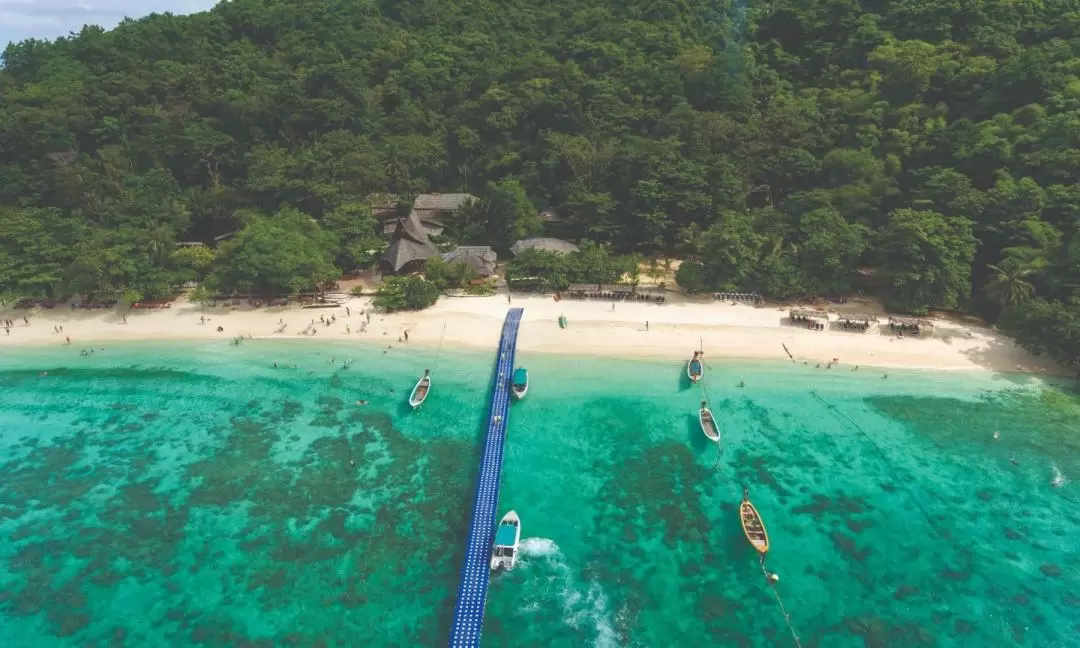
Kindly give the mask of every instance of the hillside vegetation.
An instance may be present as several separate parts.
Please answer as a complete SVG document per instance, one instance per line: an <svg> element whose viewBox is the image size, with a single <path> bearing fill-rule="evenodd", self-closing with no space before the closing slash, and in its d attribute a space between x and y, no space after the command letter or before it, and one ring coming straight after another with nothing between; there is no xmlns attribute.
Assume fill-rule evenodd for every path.
<svg viewBox="0 0 1080 648"><path fill-rule="evenodd" d="M775 298L873 288L897 309L964 308L997 319L1028 346L1075 365L1080 355L1080 7L1075 0L779 0L753 4L655 0L235 0L193 17L154 16L105 32L93 27L54 43L29 41L6 48L0 90L0 290L22 296L131 291L149 297L165 297L182 280L209 278L223 289L252 284L252 267L284 258L282 285L312 284L339 269L366 263L379 238L364 198L370 194L468 191L485 199L469 231L490 233L500 248L516 233L537 231L520 207L553 208L561 218L548 233L606 244L617 253L676 254L701 262L687 271L709 287L757 290ZM242 229L215 257L175 250L177 241L205 241ZM856 268L872 268L873 284L860 283Z"/></svg>

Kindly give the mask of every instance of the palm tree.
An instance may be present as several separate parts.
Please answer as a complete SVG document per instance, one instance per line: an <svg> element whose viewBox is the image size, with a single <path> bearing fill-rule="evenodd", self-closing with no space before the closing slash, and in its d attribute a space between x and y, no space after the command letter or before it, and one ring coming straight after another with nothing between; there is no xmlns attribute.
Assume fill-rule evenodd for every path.
<svg viewBox="0 0 1080 648"><path fill-rule="evenodd" d="M658 282L663 273L660 268L660 264L656 257L651 257L648 262L648 274L653 279L654 283Z"/></svg>
<svg viewBox="0 0 1080 648"><path fill-rule="evenodd" d="M985 289L987 296L998 303L1004 309L1008 309L1016 306L1032 298L1034 294L1034 286L1024 279L1035 272L1035 268L1006 260L999 267L988 263L987 267L995 273L986 284Z"/></svg>
<svg viewBox="0 0 1080 648"><path fill-rule="evenodd" d="M798 256L799 248L798 244L787 242L782 236L778 235L763 240L759 250L760 258L770 260L785 255Z"/></svg>

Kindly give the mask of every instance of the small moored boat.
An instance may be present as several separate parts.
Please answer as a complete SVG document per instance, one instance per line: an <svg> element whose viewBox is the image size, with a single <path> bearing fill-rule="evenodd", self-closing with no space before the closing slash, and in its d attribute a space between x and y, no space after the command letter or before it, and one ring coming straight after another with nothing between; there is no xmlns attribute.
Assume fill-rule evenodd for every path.
<svg viewBox="0 0 1080 648"><path fill-rule="evenodd" d="M518 400L523 399L528 391L529 381L527 369L520 367L514 371L511 386L514 397Z"/></svg>
<svg viewBox="0 0 1080 648"><path fill-rule="evenodd" d="M703 432L708 439L715 442L720 442L720 434L714 417L711 411L708 407L706 401L702 401L701 407L699 411L699 421Z"/></svg>
<svg viewBox="0 0 1080 648"><path fill-rule="evenodd" d="M426 369L423 377L418 380L410 395L409 403L412 408L418 408L426 399L429 393L431 384L430 370Z"/></svg>
<svg viewBox="0 0 1080 648"><path fill-rule="evenodd" d="M761 556L762 560L769 550L769 541L767 533L760 515L748 497L748 491L744 489L744 497L740 505L740 519L744 534L748 541Z"/></svg>
<svg viewBox="0 0 1080 648"><path fill-rule="evenodd" d="M502 519L497 529L491 559L491 569L496 570L503 568L510 571L515 566L519 547L521 531L520 520L515 511L510 511Z"/></svg>
<svg viewBox="0 0 1080 648"><path fill-rule="evenodd" d="M687 373L689 378L692 383L697 383L703 376L703 364L700 358L700 352L696 350L687 365Z"/></svg>

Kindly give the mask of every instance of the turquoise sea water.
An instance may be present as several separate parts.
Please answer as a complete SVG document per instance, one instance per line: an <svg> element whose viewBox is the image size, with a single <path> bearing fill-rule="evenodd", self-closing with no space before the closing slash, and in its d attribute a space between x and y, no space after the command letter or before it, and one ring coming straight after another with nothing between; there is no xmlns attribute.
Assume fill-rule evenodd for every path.
<svg viewBox="0 0 1080 648"><path fill-rule="evenodd" d="M739 528L736 505L747 487L771 534L768 568L781 576L777 589L805 646L1080 646L1080 508L1075 480L1080 474L1080 406L1067 385L1053 389L1027 379L960 374L812 368L804 365L710 361L705 381L723 436L721 453L704 439L695 417L703 390L686 384L680 358L665 363L519 354L532 379L527 399L511 408L500 511L516 509L523 521L523 556L515 571L493 577L488 598L484 646L793 646L776 600ZM445 646L469 520L494 353L375 349L322 342L250 341L236 348L226 342L112 345L85 358L72 349L20 349L0 355L0 645L17 646ZM433 368L434 384L428 403L416 414L403 404L424 367Z"/></svg>

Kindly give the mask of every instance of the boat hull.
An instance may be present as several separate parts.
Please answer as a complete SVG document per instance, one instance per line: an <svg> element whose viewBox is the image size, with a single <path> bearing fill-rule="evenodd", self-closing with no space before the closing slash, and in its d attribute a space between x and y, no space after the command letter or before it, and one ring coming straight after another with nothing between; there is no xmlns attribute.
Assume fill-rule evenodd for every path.
<svg viewBox="0 0 1080 648"><path fill-rule="evenodd" d="M529 376L527 370L522 367L514 371L511 387L511 390L515 399L520 400L524 398L528 390L529 384Z"/></svg>
<svg viewBox="0 0 1080 648"><path fill-rule="evenodd" d="M702 431L709 440L715 442L720 442L720 434L714 416L709 408L701 408L699 411L699 421Z"/></svg>
<svg viewBox="0 0 1080 648"><path fill-rule="evenodd" d="M424 376L415 385L410 395L409 402L410 406L415 409L422 405L430 393L431 380L430 376Z"/></svg>
<svg viewBox="0 0 1080 648"><path fill-rule="evenodd" d="M769 539L764 525L759 513L752 503L745 498L740 504L740 519L744 534L750 544L757 552L763 556L769 551Z"/></svg>
<svg viewBox="0 0 1080 648"><path fill-rule="evenodd" d="M493 571L500 569L512 570L516 564L520 542L521 530L520 519L515 511L510 511L502 518L496 531L495 541L492 552L491 567Z"/></svg>
<svg viewBox="0 0 1080 648"><path fill-rule="evenodd" d="M693 360L693 359L687 362L687 374L691 383L696 383L703 377L703 364L698 360Z"/></svg>

